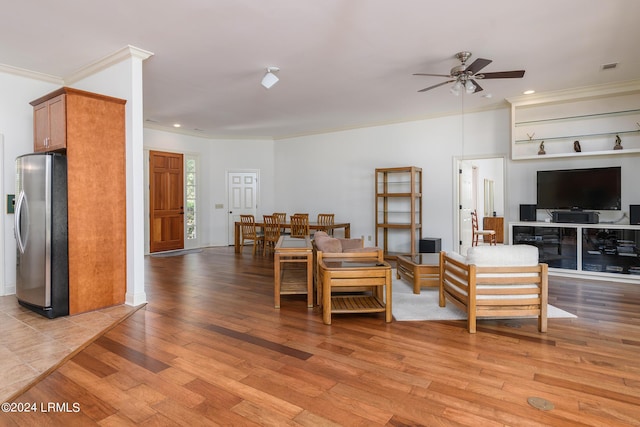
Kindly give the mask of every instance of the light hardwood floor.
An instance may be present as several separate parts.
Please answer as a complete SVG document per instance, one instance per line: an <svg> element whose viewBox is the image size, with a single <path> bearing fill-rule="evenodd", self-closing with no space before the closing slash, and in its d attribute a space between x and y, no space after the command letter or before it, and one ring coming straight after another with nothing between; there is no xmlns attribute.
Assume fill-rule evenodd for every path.
<svg viewBox="0 0 640 427"><path fill-rule="evenodd" d="M640 426L640 285L551 278L550 303L578 315L578 319L550 319L547 334L537 333L535 319L478 321L478 334L467 334L462 321L385 323L382 314L335 316L331 327L323 324L318 308L308 310L303 297L283 297L281 310L273 309L273 260L260 256L253 257L247 247L243 254L235 254L232 248L213 248L191 255L146 259L148 305L133 314L14 401L39 405L50 402L69 405L69 412L1 413L2 425L118 425L292 425L551 426ZM542 397L555 405L551 411L538 410L526 403L529 397Z"/></svg>

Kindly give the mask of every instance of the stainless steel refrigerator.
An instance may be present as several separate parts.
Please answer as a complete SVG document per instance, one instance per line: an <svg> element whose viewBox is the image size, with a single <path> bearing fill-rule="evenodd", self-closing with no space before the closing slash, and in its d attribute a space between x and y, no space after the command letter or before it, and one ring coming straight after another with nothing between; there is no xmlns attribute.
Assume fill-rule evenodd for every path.
<svg viewBox="0 0 640 427"><path fill-rule="evenodd" d="M22 155L16 159L16 196L14 232L17 246L17 262L16 295L21 305L50 318L69 314L67 220L67 167L66 156L52 153Z"/></svg>

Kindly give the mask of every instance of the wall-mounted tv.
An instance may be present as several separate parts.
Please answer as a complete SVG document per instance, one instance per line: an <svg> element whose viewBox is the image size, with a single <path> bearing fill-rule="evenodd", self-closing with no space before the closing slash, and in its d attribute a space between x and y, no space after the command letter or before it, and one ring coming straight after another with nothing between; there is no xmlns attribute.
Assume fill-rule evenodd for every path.
<svg viewBox="0 0 640 427"><path fill-rule="evenodd" d="M605 210L621 210L621 167L600 168L559 170L537 171L537 209Z"/></svg>

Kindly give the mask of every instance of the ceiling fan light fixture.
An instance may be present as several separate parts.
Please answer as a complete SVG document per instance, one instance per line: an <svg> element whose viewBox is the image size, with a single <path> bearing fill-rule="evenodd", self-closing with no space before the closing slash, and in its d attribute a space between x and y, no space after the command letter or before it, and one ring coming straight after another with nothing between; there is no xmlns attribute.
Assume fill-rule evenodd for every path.
<svg viewBox="0 0 640 427"><path fill-rule="evenodd" d="M465 89L467 94L471 94L475 92L476 87L471 80L467 80L465 83Z"/></svg>
<svg viewBox="0 0 640 427"><path fill-rule="evenodd" d="M265 75L263 77L261 82L262 86L266 89L269 89L279 81L279 78L272 72L276 72L280 70L279 69L278 67L267 67L267 71Z"/></svg>
<svg viewBox="0 0 640 427"><path fill-rule="evenodd" d="M462 84L459 80L455 82L450 89L450 91L453 95L458 96L460 93L462 86Z"/></svg>

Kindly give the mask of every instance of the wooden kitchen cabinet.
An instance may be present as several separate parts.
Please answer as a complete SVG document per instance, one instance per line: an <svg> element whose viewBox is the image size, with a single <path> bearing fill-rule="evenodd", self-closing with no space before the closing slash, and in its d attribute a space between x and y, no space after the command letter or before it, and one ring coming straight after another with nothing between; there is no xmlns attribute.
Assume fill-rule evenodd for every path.
<svg viewBox="0 0 640 427"><path fill-rule="evenodd" d="M34 152L40 152L57 151L66 148L66 111L65 104L66 97L64 93L45 101L39 102L37 104L31 103L34 107Z"/></svg>
<svg viewBox="0 0 640 427"><path fill-rule="evenodd" d="M34 133L38 135L38 129L46 127L41 122L46 114L49 120L48 128L56 130L64 129L64 145L60 146L51 135L50 144L41 151L60 151L67 155L69 295L69 314L76 314L124 303L126 288L126 191L125 146L126 141L125 124L125 100L64 87L32 102L34 109ZM48 112L40 111L48 104Z"/></svg>

